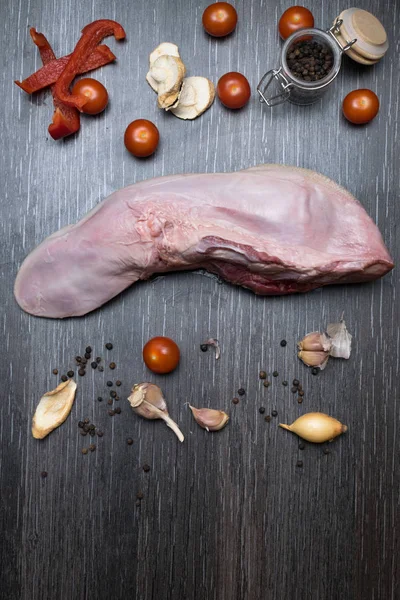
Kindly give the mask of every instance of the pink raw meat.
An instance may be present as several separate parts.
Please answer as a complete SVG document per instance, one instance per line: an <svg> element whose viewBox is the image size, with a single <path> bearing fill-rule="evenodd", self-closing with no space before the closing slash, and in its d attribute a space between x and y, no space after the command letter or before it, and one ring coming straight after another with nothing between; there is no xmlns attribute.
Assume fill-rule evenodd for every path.
<svg viewBox="0 0 400 600"><path fill-rule="evenodd" d="M33 315L55 318L83 315L99 307L139 279L146 279L155 273L203 268L231 282L251 289L258 294L273 295L307 291L327 284L369 281L382 276L393 268L393 263L376 226L356 199L348 192L325 177L312 171L275 165L265 165L233 173L178 175L145 181L120 190L108 197L78 223L64 228L46 239L25 260L18 274L15 285L15 295L20 307Z"/></svg>

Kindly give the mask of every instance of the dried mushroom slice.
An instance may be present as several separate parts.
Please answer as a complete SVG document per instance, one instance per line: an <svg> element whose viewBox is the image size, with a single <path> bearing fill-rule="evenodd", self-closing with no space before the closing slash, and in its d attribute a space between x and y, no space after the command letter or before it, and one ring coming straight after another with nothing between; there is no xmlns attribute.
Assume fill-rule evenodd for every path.
<svg viewBox="0 0 400 600"><path fill-rule="evenodd" d="M149 56L149 68L150 70L146 77L146 79L154 91L158 92L158 82L151 76L150 72L154 64L159 57L165 55L169 56L180 57L179 53L178 46L172 43L168 42L164 42L159 45Z"/></svg>
<svg viewBox="0 0 400 600"><path fill-rule="evenodd" d="M71 410L75 397L77 385L74 380L70 380L60 383L57 388L43 395L36 409L32 423L32 436L37 439L42 439L66 420Z"/></svg>
<svg viewBox="0 0 400 600"><path fill-rule="evenodd" d="M158 94L158 106L161 108L167 108L176 102L179 94L186 71L184 64L180 58L174 56L162 55L154 62L146 77L147 81L153 82L155 87L151 84Z"/></svg>
<svg viewBox="0 0 400 600"><path fill-rule="evenodd" d="M215 97L215 88L213 83L205 77L193 76L184 79L181 94L178 103L176 107L171 108L171 112L177 117L186 120L192 120L199 116L209 108L213 102Z"/></svg>

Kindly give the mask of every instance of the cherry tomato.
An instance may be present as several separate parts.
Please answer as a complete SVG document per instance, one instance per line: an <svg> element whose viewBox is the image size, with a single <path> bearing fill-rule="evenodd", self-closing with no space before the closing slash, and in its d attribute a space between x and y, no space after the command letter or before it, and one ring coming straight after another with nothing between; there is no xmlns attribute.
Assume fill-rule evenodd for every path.
<svg viewBox="0 0 400 600"><path fill-rule="evenodd" d="M72 88L72 94L83 95L88 98L88 102L83 106L82 111L87 114L94 115L103 111L106 107L108 103L108 93L105 87L97 80L90 78L84 78L77 81Z"/></svg>
<svg viewBox="0 0 400 600"><path fill-rule="evenodd" d="M219 2L212 4L205 9L202 19L203 27L207 33L215 37L222 37L231 33L236 27L238 16L234 7L230 4L226 2Z"/></svg>
<svg viewBox="0 0 400 600"><path fill-rule="evenodd" d="M157 148L159 141L159 132L156 126L151 121L143 119L139 119L130 123L125 131L124 142L127 150L137 157L147 157L154 153Z"/></svg>
<svg viewBox="0 0 400 600"><path fill-rule="evenodd" d="M278 27L281 38L285 40L293 33L301 29L314 27L314 18L311 12L306 8L299 6L294 6L287 9L280 18Z"/></svg>
<svg viewBox="0 0 400 600"><path fill-rule="evenodd" d="M176 343L171 338L159 336L151 339L146 343L143 349L143 358L146 365L153 372L161 374L165 374L174 370L177 366L180 359L180 350Z"/></svg>
<svg viewBox="0 0 400 600"><path fill-rule="evenodd" d="M238 109L246 105L251 95L251 91L249 83L245 76L237 72L228 72L219 79L217 86L217 94L222 104L228 108L233 109Z"/></svg>
<svg viewBox="0 0 400 600"><path fill-rule="evenodd" d="M373 91L366 89L359 89L351 92L344 98L342 107L344 115L352 124L365 124L373 120L379 112L379 100L377 96Z"/></svg>

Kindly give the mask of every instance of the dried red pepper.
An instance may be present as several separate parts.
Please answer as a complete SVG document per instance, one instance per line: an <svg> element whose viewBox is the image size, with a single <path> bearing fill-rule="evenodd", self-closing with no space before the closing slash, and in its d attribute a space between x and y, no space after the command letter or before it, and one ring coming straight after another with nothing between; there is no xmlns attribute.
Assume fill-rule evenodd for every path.
<svg viewBox="0 0 400 600"><path fill-rule="evenodd" d="M61 58L51 60L38 70L27 78L22 81L15 81L16 84L27 93L31 94L43 89L55 83L71 58L72 53ZM79 73L85 73L103 66L114 61L116 57L107 45L99 45L87 59Z"/></svg>
<svg viewBox="0 0 400 600"><path fill-rule="evenodd" d="M55 93L55 83L51 87L55 111L53 115L53 120L48 129L51 136L56 140L72 134L79 130L80 126L80 117L79 113L76 109L66 105L60 101ZM44 35L31 28L30 34L40 53L43 64L47 64L56 59L55 55L48 41Z"/></svg>
<svg viewBox="0 0 400 600"><path fill-rule="evenodd" d="M70 92L69 88L74 78L84 67L86 61L100 42L106 37L113 35L118 40L124 39L126 35L122 26L116 22L111 20L98 20L84 27L82 31L82 35L75 48L68 63L55 84L54 97L63 103L71 107L75 107L81 110L88 101L87 97L83 95L77 95Z"/></svg>

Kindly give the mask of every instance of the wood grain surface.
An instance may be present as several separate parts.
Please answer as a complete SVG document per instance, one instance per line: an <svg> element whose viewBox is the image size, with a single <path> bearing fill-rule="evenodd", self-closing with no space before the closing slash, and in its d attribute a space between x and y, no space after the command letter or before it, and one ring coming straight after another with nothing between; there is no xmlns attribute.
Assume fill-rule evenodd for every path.
<svg viewBox="0 0 400 600"><path fill-rule="evenodd" d="M134 286L115 300L86 317L62 321L33 318L20 310L13 297L13 280L24 257L48 234L77 220L112 191L145 178L176 173L230 171L270 161L319 170L352 191L375 220L396 263L399 257L399 74L400 1L364 0L359 6L375 13L387 29L391 46L385 59L372 68L362 67L345 58L337 81L321 102L305 108L289 104L270 110L259 103L255 90L262 73L278 64L280 47L276 22L289 3L272 0L236 0L239 22L236 32L226 39L211 39L202 30L201 17L208 0L98 0L1 0L2 113L1 176L1 322L2 340L0 424L0 540L1 598L9 600L91 600L134 598L140 600L394 600L400 598L399 455L399 282L397 270L375 283L333 287L293 297L262 298L199 273L173 274ZM46 132L52 116L52 97L46 92L30 98L13 84L42 65L28 33L31 25L47 35L58 57L72 51L83 25L97 18L116 18L127 30L126 42L107 41L119 60L94 74L110 90L110 107L97 118L83 116L81 132L71 139L55 143ZM177 42L189 74L209 76L215 83L224 72L237 69L248 77L254 94L247 108L231 113L216 101L208 112L194 122L183 122L156 109L156 97L145 81L149 52L161 41ZM117 370L91 371L78 380L78 394L69 420L42 442L31 438L31 417L42 393L56 386L55 366L64 374L89 343L107 365L114 359ZM296 359L296 343L306 333L337 319L344 312L355 346L350 361L335 360L316 378ZM298 439L276 425L316 409L331 414L349 425L349 432L328 446L298 447ZM182 445L163 423L142 420L132 412L126 400L133 383L150 379L163 387L171 414L187 436ZM169 376L151 376L141 361L141 348L150 335L171 335L179 343L183 357L178 370ZM141 117L153 120L160 129L161 143L155 157L137 161L124 150L123 135L128 122ZM382 105L378 117L367 127L353 127L342 118L340 104L346 93L361 86L377 91ZM231 417L225 430L210 435L195 424L186 403L225 409ZM349 2L308 0L318 26L326 29ZM84 456L80 451L92 441L80 436L77 422L86 416L105 431L94 452ZM108 416L106 381L120 379L120 415ZM221 340L222 357L216 362L212 351L201 353L199 344L210 335ZM302 406L282 381L299 377L306 392ZM267 390L258 378L259 369L280 371ZM259 412L261 406L279 413L269 424ZM231 403L240 386L247 390L237 406ZM111 352L103 347L109 340L115 345Z"/></svg>

